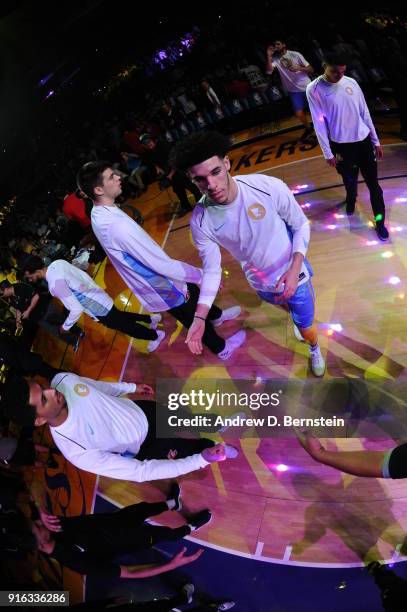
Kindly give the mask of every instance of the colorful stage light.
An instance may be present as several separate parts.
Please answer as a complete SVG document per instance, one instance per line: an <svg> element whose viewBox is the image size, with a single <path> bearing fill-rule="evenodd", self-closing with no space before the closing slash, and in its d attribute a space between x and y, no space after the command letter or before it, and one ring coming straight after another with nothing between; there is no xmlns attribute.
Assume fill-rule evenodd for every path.
<svg viewBox="0 0 407 612"><path fill-rule="evenodd" d="M392 285L396 285L402 282L400 278L396 276L393 276L389 278L388 282Z"/></svg>
<svg viewBox="0 0 407 612"><path fill-rule="evenodd" d="M326 229L332 230L336 229L337 226L334 224L330 224L326 226Z"/></svg>
<svg viewBox="0 0 407 612"><path fill-rule="evenodd" d="M275 466L275 470L282 473L283 472L285 472L289 470L289 467L287 465L283 464L279 464Z"/></svg>
<svg viewBox="0 0 407 612"><path fill-rule="evenodd" d="M345 215L344 214L336 213L335 212L334 217L337 219L341 219L345 218Z"/></svg>
<svg viewBox="0 0 407 612"><path fill-rule="evenodd" d="M339 323L333 323L329 324L330 329L336 332L341 332L343 329L342 325Z"/></svg>
<svg viewBox="0 0 407 612"><path fill-rule="evenodd" d="M397 197L395 200L395 202L400 203L407 202L407 197Z"/></svg>

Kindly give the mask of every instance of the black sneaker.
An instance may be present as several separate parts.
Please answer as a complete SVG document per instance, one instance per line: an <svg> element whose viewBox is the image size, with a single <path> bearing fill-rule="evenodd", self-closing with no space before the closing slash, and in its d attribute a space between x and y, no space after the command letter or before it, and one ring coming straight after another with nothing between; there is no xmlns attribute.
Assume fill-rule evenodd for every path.
<svg viewBox="0 0 407 612"><path fill-rule="evenodd" d="M346 214L349 216L353 215L355 211L355 203L351 204L347 202L346 203Z"/></svg>
<svg viewBox="0 0 407 612"><path fill-rule="evenodd" d="M306 128L301 136L300 135L299 142L306 142L313 137L313 129L311 128Z"/></svg>
<svg viewBox="0 0 407 612"><path fill-rule="evenodd" d="M212 518L212 513L207 509L206 509L191 516L188 521L188 525L190 526L192 531L197 530L210 522Z"/></svg>
<svg viewBox="0 0 407 612"><path fill-rule="evenodd" d="M167 502L168 500L172 500L175 502L175 506L171 509L174 511L179 511L182 509L181 492L179 484L175 481L172 485L168 495L167 496Z"/></svg>
<svg viewBox="0 0 407 612"><path fill-rule="evenodd" d="M57 461L51 456L50 456L46 463L46 467L50 469L57 469L59 466Z"/></svg>
<svg viewBox="0 0 407 612"><path fill-rule="evenodd" d="M383 222L379 223L376 223L376 227L375 227L377 235L381 241L387 241L389 238L389 233Z"/></svg>

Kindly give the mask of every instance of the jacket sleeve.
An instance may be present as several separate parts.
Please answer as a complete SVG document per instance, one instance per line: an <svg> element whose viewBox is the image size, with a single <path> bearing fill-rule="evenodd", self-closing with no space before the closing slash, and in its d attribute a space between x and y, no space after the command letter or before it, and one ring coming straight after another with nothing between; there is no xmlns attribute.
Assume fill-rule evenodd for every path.
<svg viewBox="0 0 407 612"><path fill-rule="evenodd" d="M134 259L145 268L175 281L188 282L200 284L202 276L202 271L198 268L180 260L173 259L167 255L161 247L145 232L139 228L141 232L140 237L136 237L133 232L129 232L129 228L127 224L123 223L118 223L114 228L115 236L118 236L121 250L124 250Z"/></svg>
<svg viewBox="0 0 407 612"><path fill-rule="evenodd" d="M279 215L286 223L292 231L293 241L293 254L299 252L305 257L308 249L310 238L310 225L308 220L303 211L294 197L291 191L283 181L279 181L278 194L276 200L276 208Z"/></svg>
<svg viewBox="0 0 407 612"><path fill-rule="evenodd" d="M315 87L311 82L307 87L306 94L313 122L314 129L316 133L319 144L326 160L334 157L329 142L329 135L324 113L318 94L315 91Z"/></svg>
<svg viewBox="0 0 407 612"><path fill-rule="evenodd" d="M67 331L78 321L83 312L83 307L71 291L67 283L64 279L58 279L49 290L53 296L58 298L69 312L67 317L62 325L63 329Z"/></svg>
<svg viewBox="0 0 407 612"><path fill-rule="evenodd" d="M124 395L128 393L134 393L137 387L136 383L120 382L111 382L96 380L84 377L80 377L80 379L101 392L111 396L118 397Z"/></svg>
<svg viewBox="0 0 407 612"><path fill-rule="evenodd" d="M360 87L356 81L357 88L359 96L359 103L360 115L364 122L369 128L370 132L370 138L374 146L380 146L380 142L374 125L367 105L366 100L362 91Z"/></svg>
<svg viewBox="0 0 407 612"><path fill-rule="evenodd" d="M221 252L218 244L205 233L200 227L197 221L193 218L191 221L191 229L193 240L197 248L202 261L203 272L198 303L211 307L215 299L218 292L222 274L221 261Z"/></svg>
<svg viewBox="0 0 407 612"><path fill-rule="evenodd" d="M207 463L201 454L195 454L185 458L172 460L148 460L140 461L135 458L128 457L124 457L119 454L94 449L86 450L80 450L65 454L63 448L60 449L71 463L80 469L103 476L112 478L137 482L143 482L177 477L202 468L209 464Z"/></svg>

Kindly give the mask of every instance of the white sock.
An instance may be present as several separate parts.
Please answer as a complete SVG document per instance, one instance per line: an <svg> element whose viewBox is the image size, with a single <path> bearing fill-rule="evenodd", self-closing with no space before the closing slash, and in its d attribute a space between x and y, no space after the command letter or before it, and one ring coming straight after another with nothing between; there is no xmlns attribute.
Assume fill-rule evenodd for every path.
<svg viewBox="0 0 407 612"><path fill-rule="evenodd" d="M166 502L167 505L169 510L175 509L176 503L174 499L170 499L166 500Z"/></svg>
<svg viewBox="0 0 407 612"><path fill-rule="evenodd" d="M190 524L185 525L190 528L191 532L195 530L196 528L196 527Z"/></svg>

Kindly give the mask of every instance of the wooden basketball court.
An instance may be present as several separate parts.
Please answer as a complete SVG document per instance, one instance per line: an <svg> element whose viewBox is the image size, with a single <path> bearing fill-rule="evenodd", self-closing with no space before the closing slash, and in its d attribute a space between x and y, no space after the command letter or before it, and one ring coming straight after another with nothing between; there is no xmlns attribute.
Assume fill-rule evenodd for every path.
<svg viewBox="0 0 407 612"><path fill-rule="evenodd" d="M309 258L314 270L318 325L322 350L327 360L327 377L358 377L379 382L406 379L407 351L407 293L405 268L407 264L407 146L394 136L395 127L389 119L378 120L386 157L378 166L387 207L387 223L391 238L388 243L379 243L372 226L372 214L365 184L360 184L356 215L348 218L339 203L345 198L339 175L322 159L319 147L300 146L292 132L239 147L231 152L233 174L261 172L283 179L297 194L297 198L311 222ZM403 546L407 524L407 490L405 481L355 478L314 463L294 439L252 439L234 440L241 450L239 459L216 465L182 478L185 506L192 511L210 507L215 518L193 540L231 553L276 563L292 563L325 567L359 565L374 559L403 559ZM62 367L85 376L110 380L140 381L154 386L157 378L210 379L268 379L313 377L309 370L307 347L296 341L287 313L261 301L243 278L239 265L224 253L224 287L216 301L223 307L238 304L242 306L242 317L221 327L220 333L226 337L243 327L247 332L247 343L227 362L221 362L205 348L202 356L192 356L184 343L185 333L170 316L163 317L167 336L157 352L148 355L145 343L108 330L87 318L82 321L87 335L77 355L67 352ZM174 220L171 212L174 196L153 186L134 204L145 217L144 227L171 256L198 265L200 260L189 235L188 217ZM161 499L169 484L163 481L140 485L100 477L97 492L118 505ZM96 273L97 281L114 297L117 307L139 311L140 305L106 260ZM383 434L383 440L345 439L329 440L330 449L392 448L396 442ZM43 353L59 364L62 347L42 336L39 341ZM169 513L168 524L179 525L182 519ZM90 507L93 491L89 488L85 506ZM274 469L279 463L289 467L284 473Z"/></svg>

